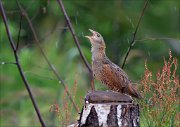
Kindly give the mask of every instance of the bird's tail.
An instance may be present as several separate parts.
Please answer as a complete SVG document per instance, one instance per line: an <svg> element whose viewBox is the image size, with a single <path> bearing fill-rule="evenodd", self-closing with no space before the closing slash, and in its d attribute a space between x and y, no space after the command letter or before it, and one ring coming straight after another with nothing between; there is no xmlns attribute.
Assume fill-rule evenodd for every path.
<svg viewBox="0 0 180 127"><path fill-rule="evenodd" d="M130 96L131 94L131 96L136 98L141 99L143 98L136 88L131 84L129 84L127 89L129 89L127 91Z"/></svg>

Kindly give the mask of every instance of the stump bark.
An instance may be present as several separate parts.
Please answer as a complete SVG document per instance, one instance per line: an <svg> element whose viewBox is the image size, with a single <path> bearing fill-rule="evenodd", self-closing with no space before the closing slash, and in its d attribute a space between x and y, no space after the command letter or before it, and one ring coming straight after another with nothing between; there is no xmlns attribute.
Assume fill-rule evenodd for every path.
<svg viewBox="0 0 180 127"><path fill-rule="evenodd" d="M139 106L138 104L134 104L132 99L130 96L116 92L108 91L96 91L88 93L85 99L85 103L81 113L78 126L81 127L139 127Z"/></svg>

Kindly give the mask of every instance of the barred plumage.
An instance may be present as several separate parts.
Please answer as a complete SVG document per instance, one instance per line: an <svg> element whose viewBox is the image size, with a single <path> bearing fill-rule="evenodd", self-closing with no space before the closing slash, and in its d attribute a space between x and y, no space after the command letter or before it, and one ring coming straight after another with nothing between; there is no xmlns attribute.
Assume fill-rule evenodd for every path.
<svg viewBox="0 0 180 127"><path fill-rule="evenodd" d="M90 41L92 45L92 50L91 48L92 56L92 66L94 77L98 80L99 80L104 84L108 86L111 90L116 91L123 93L125 93L137 98L141 98L141 96L139 92L135 88L132 84L127 75L120 67L109 60L105 53L105 48L106 48L104 40L102 36L97 32L90 29L90 31L94 34L91 36L86 36Z"/></svg>

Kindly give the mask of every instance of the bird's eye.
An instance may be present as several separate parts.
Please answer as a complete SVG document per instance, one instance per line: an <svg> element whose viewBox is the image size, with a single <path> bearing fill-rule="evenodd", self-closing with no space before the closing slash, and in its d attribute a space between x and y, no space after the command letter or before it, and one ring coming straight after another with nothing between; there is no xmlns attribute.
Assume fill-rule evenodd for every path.
<svg viewBox="0 0 180 127"><path fill-rule="evenodd" d="M99 33L98 35L97 33L97 37L100 37Z"/></svg>

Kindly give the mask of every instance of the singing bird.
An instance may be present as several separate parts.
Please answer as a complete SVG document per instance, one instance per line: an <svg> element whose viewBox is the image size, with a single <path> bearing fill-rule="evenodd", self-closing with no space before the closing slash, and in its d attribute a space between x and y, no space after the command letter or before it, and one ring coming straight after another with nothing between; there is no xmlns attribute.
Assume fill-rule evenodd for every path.
<svg viewBox="0 0 180 127"><path fill-rule="evenodd" d="M99 80L104 84L108 86L111 90L127 94L133 97L140 98L138 99L142 98L140 94L137 90L132 84L133 84L129 79L126 73L117 65L110 61L105 52L106 46L103 37L97 32L93 30L89 29L90 31L93 35L91 36L84 36L89 39L91 43L92 61L92 68L95 79Z"/></svg>

